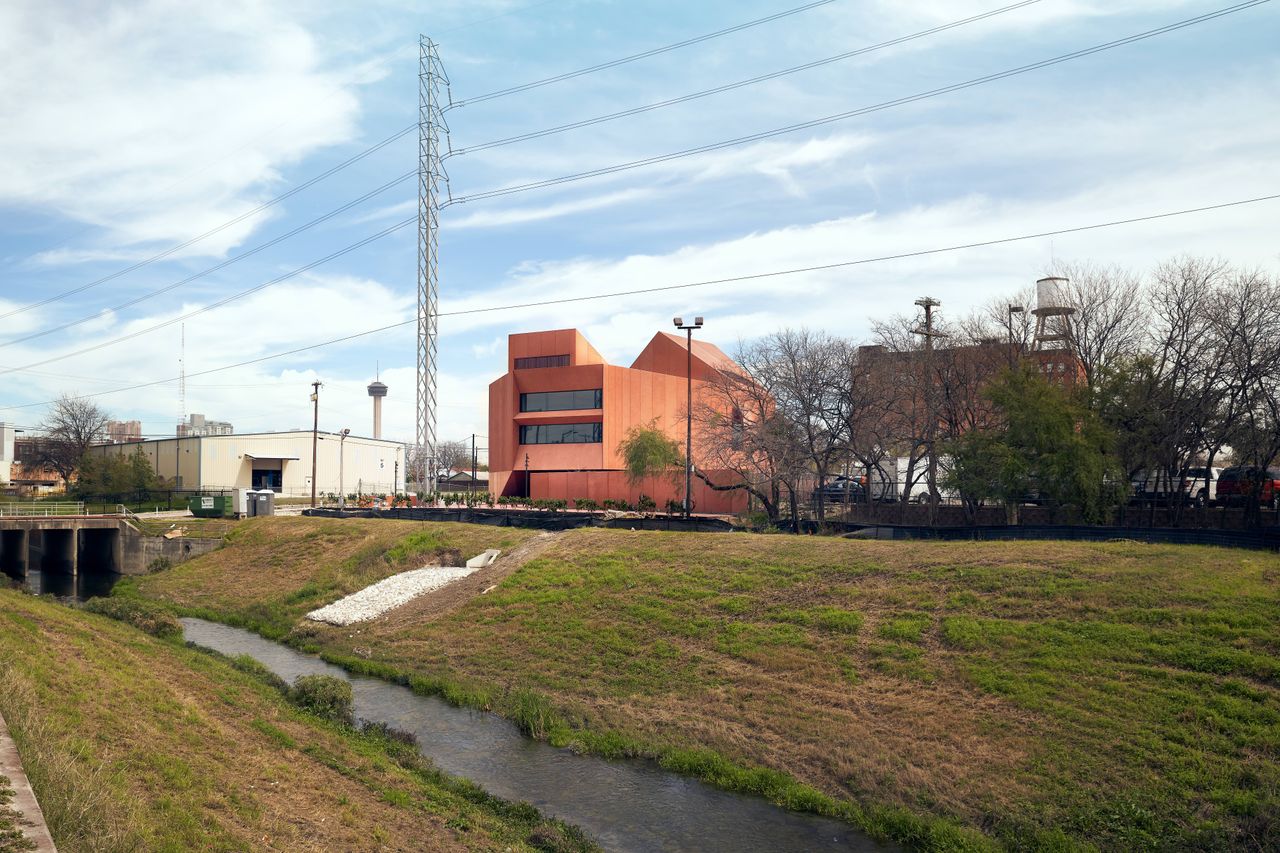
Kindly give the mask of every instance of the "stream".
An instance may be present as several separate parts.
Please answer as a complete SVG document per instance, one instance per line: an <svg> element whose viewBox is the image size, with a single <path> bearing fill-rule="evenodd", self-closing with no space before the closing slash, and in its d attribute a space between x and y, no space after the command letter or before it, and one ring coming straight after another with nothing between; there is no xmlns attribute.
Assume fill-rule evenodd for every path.
<svg viewBox="0 0 1280 853"><path fill-rule="evenodd" d="M843 822L785 810L761 798L727 792L661 769L654 762L587 757L526 737L513 724L492 713L452 706L439 698L417 695L407 688L377 679L350 675L338 667L241 629L197 619L183 618L186 640L228 655L248 654L290 683L299 675L326 674L352 682L356 717L388 724L416 735L422 752L444 772L471 780L498 797L531 803L545 814L579 826L610 851L776 851L782 853L817 851L883 851L888 849Z"/></svg>

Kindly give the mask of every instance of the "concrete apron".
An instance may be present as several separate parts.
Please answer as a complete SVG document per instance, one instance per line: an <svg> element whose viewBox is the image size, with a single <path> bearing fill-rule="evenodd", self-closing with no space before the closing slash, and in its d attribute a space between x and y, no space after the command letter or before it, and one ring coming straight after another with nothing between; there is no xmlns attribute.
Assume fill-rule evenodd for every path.
<svg viewBox="0 0 1280 853"><path fill-rule="evenodd" d="M56 853L56 847L46 826L43 814L22 768L21 760L14 742L10 736L2 715L0 715L0 775L7 777L14 792L14 798L10 807L21 814L20 826L25 835L35 844L37 853Z"/></svg>

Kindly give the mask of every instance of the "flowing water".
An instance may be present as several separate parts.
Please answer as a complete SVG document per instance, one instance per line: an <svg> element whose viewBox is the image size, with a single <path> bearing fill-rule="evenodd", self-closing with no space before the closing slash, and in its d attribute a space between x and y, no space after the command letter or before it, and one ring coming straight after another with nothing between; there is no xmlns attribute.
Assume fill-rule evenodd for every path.
<svg viewBox="0 0 1280 853"><path fill-rule="evenodd" d="M524 736L513 724L493 714L461 708L381 680L349 675L337 667L244 630L191 618L182 620L187 640L228 655L248 654L290 683L300 675L325 673L352 682L356 715L363 720L383 722L416 735L421 749L442 771L469 779L499 797L531 803L545 814L578 825L610 851L774 851L784 853L818 851L882 851L887 849L842 822L783 810L762 799L723 791L641 761L610 761L574 753Z"/></svg>

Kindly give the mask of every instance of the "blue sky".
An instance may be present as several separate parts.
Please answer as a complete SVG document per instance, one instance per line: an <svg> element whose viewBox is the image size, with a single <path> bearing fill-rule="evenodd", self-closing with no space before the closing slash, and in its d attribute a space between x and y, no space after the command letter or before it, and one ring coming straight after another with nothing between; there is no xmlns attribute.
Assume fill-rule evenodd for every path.
<svg viewBox="0 0 1280 853"><path fill-rule="evenodd" d="M966 243L1280 193L1280 15L1270 2L1214 21L1024 75L792 134L613 175L449 208L441 214L441 310L452 311L659 286ZM783 0L690 3L581 0L406 3L43 3L18 1L0 11L0 315L95 281L235 218L416 121L418 33L435 38L458 100L650 49L801 5ZM626 364L674 314L705 314L705 337L724 348L779 327L807 325L862 339L875 319L908 310L914 298L929 293L953 316L1035 281L1057 260L1089 260L1144 270L1178 253L1214 255L1275 272L1280 266L1280 201L1105 230L782 278L541 308L441 318L440 438L487 432L486 384L502 372L507 333L578 326L608 358ZM1044 0L986 20L810 71L597 126L452 158L446 163L456 196L657 155L875 104L1092 46L1224 7L1228 1ZM413 133L349 168L166 258L67 298L0 319L0 371L0 397L2 420L33 427L45 414L38 404L65 392L89 394L178 375L178 325L66 359L59 356L161 323L298 268L414 214L414 183L401 184L311 230L158 297L110 309L254 248L417 167ZM841 0L702 44L448 113L455 148L659 101L848 51L1007 5L991 2ZM411 227L303 274L185 322L187 372L194 373L412 318L416 230ZM337 346L188 379L186 409L233 422L241 432L310 426L309 381L323 380L321 428L371 430L366 386L378 368L389 387L385 434L412 440L414 339L409 327ZM180 411L176 381L96 398L118 419L142 419L145 433L170 434ZM68 332L5 345L7 341L87 317Z"/></svg>

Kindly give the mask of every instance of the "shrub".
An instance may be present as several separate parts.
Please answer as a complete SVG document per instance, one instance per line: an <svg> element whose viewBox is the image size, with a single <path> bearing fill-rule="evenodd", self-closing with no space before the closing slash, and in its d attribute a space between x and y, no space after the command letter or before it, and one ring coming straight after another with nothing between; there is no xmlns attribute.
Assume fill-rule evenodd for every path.
<svg viewBox="0 0 1280 853"><path fill-rule="evenodd" d="M96 597L88 600L83 606L84 610L127 623L149 634L164 639L181 638L183 631L181 624L173 615L153 604L133 599Z"/></svg>
<svg viewBox="0 0 1280 853"><path fill-rule="evenodd" d="M638 498L637 503L637 509L641 512L648 512L656 509L656 502L649 496L645 494L641 494Z"/></svg>
<svg viewBox="0 0 1280 853"><path fill-rule="evenodd" d="M604 499L603 504L605 509L610 509L620 511L631 511L631 506L626 500Z"/></svg>
<svg viewBox="0 0 1280 853"><path fill-rule="evenodd" d="M668 514L675 515L683 514L683 504L682 500L673 498L666 501L666 509Z"/></svg>
<svg viewBox="0 0 1280 853"><path fill-rule="evenodd" d="M594 500L587 498L576 498L573 502L576 509L590 512L595 511L599 508L599 504Z"/></svg>
<svg viewBox="0 0 1280 853"><path fill-rule="evenodd" d="M259 661L248 654L242 654L229 658L229 662L233 668L255 677L286 695L289 693L289 686L287 682Z"/></svg>
<svg viewBox="0 0 1280 853"><path fill-rule="evenodd" d="M352 726L354 722L353 695L350 683L340 678L326 675L304 675L297 678L288 693L288 698L294 705L318 716L346 726Z"/></svg>

